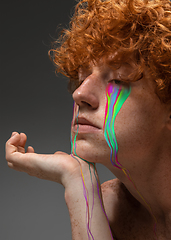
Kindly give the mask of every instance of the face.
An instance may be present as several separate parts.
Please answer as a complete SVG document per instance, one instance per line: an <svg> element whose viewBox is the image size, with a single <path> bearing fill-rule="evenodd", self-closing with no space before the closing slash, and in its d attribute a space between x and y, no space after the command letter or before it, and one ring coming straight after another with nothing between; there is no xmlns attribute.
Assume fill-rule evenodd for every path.
<svg viewBox="0 0 171 240"><path fill-rule="evenodd" d="M110 161L110 149L106 141L103 128L105 115L106 101L106 89L110 82L115 88L131 88L131 93L123 104L115 119L114 128L118 146L118 162L130 172L136 172L138 175L142 170L150 172L154 166L160 147L161 136L164 126L164 122L165 110L154 91L154 87L147 70L144 71L144 75L139 81L127 83L120 81L120 79L126 79L130 74L135 72L135 63L130 58L130 61L122 64L120 68L115 70L105 64L92 66L91 70L81 69L79 75L80 86L73 92L73 97L77 109L79 106L78 124L73 125L71 130L73 136L76 134L78 125L78 133L76 139L76 154L80 157L88 161L101 163L107 167L117 176L121 178L119 170L114 167Z"/></svg>

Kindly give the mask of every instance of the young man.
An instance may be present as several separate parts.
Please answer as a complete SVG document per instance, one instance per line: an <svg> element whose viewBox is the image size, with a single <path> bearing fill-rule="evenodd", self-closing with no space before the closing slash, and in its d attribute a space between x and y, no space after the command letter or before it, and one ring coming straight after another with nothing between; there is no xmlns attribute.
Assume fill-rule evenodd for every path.
<svg viewBox="0 0 171 240"><path fill-rule="evenodd" d="M50 155L35 154L33 147L29 147L25 153L26 134L14 132L6 144L6 157L9 167L19 171L23 171L31 175L60 183L65 187L65 200L70 214L73 239L116 239L120 240L147 239L171 239L171 189L170 185L171 175L171 79L171 6L170 1L164 0L147 1L139 0L111 0L107 1L97 0L83 1L77 4L74 16L71 21L70 30L66 30L61 38L61 45L54 48L52 57L58 71L62 72L71 79L70 83L75 103L75 112L71 129L73 148L71 155L60 152ZM93 163L101 163L113 172L117 179L105 183L100 187L98 183L98 176ZM108 111L111 106L114 110L111 120ZM112 123L107 131L107 119ZM114 95L116 101L111 102ZM115 91L119 97L116 99Z"/></svg>

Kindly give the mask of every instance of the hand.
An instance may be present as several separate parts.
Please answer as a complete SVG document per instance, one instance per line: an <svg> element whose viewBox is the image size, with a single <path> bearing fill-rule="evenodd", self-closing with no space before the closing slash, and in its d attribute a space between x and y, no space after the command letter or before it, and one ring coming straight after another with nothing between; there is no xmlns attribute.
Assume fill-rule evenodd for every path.
<svg viewBox="0 0 171 240"><path fill-rule="evenodd" d="M62 152L57 152L54 154L36 154L33 147L29 146L26 152L25 147L27 137L24 133L20 133L14 132L11 137L6 144L6 157L9 167L16 170L25 172L32 176L57 182L61 184L65 187L65 200L68 207L71 220L72 232L73 239L87 239L87 230L85 220L87 217L87 210L85 207L85 193L87 201L86 202L90 208L94 207L93 213L91 221L92 232L96 239L112 239L110 229L106 217L102 208L101 198L100 196L101 201L99 201L99 194L97 186L98 176L96 172L96 178L94 175L94 171L93 166L88 164L84 161L76 157L73 158L72 156ZM83 188L83 178L81 178L81 170L84 176L84 181L86 185L86 189L83 195ZM91 168L92 175L90 178L90 169Z"/></svg>
<svg viewBox="0 0 171 240"><path fill-rule="evenodd" d="M35 176L39 178L53 181L57 182L61 184L65 187L69 184L74 181L74 182L80 179L80 165L88 170L88 164L83 161L79 160L79 162L68 154L61 152L57 152L54 154L36 154L33 147L29 146L25 152L25 147L27 136L23 133L13 132L11 138L7 141L6 146L6 158L9 167L15 170L25 172L32 176Z"/></svg>

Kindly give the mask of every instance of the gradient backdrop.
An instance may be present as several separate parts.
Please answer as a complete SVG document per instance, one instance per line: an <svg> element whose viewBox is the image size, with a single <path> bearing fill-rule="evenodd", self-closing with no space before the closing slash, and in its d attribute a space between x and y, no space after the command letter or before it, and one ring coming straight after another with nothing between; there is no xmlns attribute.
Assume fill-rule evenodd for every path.
<svg viewBox="0 0 171 240"><path fill-rule="evenodd" d="M5 160L4 148L6 140L10 137L12 131L25 132L28 137L28 145L32 145L37 153L53 153L58 150L70 153L70 126L72 115L72 108L73 104L71 96L67 91L67 79L60 75L56 77L54 72L54 68L48 57L47 53L50 48L51 41L58 36L57 26L67 27L76 2L73 0L31 0L27 1L19 0L3 0L0 5L0 49L0 79L1 83L0 92L0 198L0 240L42 240L71 239L71 232L69 216L64 199L64 191L63 187L56 183L35 178L23 173L9 169ZM112 178L112 174L107 169L100 165L98 166L101 182Z"/></svg>

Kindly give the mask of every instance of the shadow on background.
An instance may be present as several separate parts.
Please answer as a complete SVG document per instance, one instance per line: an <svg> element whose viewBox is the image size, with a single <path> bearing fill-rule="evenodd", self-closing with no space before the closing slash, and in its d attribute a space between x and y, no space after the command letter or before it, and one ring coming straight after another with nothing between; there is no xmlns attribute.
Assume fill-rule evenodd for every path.
<svg viewBox="0 0 171 240"><path fill-rule="evenodd" d="M64 199L64 191L63 187L56 183L38 179L29 175L9 169L5 160L4 151L5 142L10 136L12 131L25 132L28 137L28 141L27 145L32 145L37 153L53 153L58 150L70 153L70 126L72 115L72 107L73 103L70 95L67 91L67 79L60 75L56 77L54 72L54 68L48 57L47 53L50 48L51 41L58 36L57 26L62 23L62 27L67 27L68 23L76 2L73 0L65 0L61 1L55 0L44 0L28 1L11 0L1 3L0 11L1 33L0 44L1 48L0 63L1 86L0 89L0 146L0 187L1 191L0 202L0 240L42 240L71 239L71 233L69 216ZM112 178L112 174L102 166L98 166L101 182Z"/></svg>

